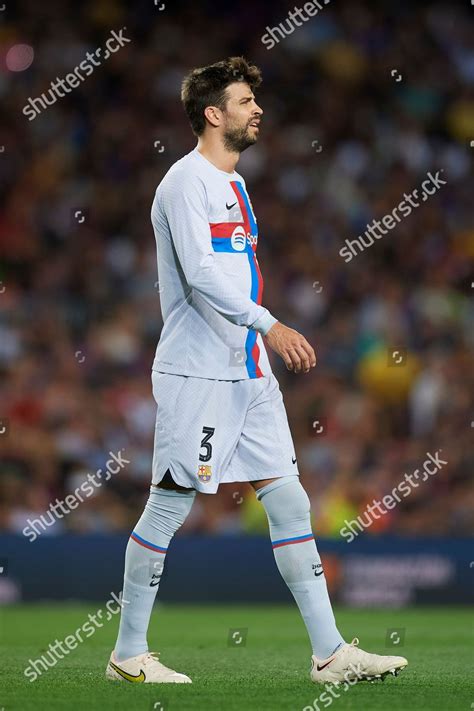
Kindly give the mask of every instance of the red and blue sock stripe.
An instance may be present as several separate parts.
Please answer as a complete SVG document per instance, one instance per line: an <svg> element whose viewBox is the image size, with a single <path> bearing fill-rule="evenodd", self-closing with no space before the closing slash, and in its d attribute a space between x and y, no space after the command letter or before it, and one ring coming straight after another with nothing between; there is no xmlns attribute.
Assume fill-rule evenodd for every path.
<svg viewBox="0 0 474 711"><path fill-rule="evenodd" d="M161 553L166 554L167 548L153 544L153 543L148 541L137 534L133 531L130 538L138 544L144 547L153 551Z"/></svg>
<svg viewBox="0 0 474 711"><path fill-rule="evenodd" d="M309 534L272 541L272 548L275 549L283 546L310 541L315 539L313 533L309 533Z"/></svg>

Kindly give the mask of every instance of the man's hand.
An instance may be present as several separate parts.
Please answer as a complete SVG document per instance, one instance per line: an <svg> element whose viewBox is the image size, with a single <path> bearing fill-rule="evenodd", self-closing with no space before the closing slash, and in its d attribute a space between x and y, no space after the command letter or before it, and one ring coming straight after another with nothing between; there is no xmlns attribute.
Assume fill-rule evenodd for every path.
<svg viewBox="0 0 474 711"><path fill-rule="evenodd" d="M281 356L285 363L288 370L294 370L295 374L302 370L306 373L310 371L310 367L315 367L316 363L316 356L314 350L305 338L295 330L278 322L274 324L265 337L269 345L275 352Z"/></svg>

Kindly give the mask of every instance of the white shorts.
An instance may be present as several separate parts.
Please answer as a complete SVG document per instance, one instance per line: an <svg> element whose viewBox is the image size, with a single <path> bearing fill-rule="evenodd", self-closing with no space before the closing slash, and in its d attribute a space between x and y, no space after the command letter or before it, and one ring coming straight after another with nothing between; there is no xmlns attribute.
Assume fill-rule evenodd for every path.
<svg viewBox="0 0 474 711"><path fill-rule="evenodd" d="M200 378L152 371L153 394L158 406L157 410L152 473L152 484L160 483L168 468L174 481L179 485L205 493L215 494L220 483L243 482L298 474L294 447L282 396L278 382L273 374L260 378L231 381Z"/></svg>

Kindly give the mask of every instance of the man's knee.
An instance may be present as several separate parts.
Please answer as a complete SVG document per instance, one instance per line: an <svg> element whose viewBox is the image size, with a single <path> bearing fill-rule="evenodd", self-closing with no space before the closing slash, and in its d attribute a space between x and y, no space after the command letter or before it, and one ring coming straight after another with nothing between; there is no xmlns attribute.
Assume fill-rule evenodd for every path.
<svg viewBox="0 0 474 711"><path fill-rule="evenodd" d="M181 490L165 489L158 486L153 488L146 504L143 516L150 526L160 532L171 537L179 529L186 519L191 510L196 494L194 489Z"/></svg>
<svg viewBox="0 0 474 711"><path fill-rule="evenodd" d="M303 519L307 519L310 514L310 500L298 477L285 477L274 483L274 488L269 488L268 492L261 495L257 491L257 496L267 510L267 514L271 523L280 523L293 521Z"/></svg>

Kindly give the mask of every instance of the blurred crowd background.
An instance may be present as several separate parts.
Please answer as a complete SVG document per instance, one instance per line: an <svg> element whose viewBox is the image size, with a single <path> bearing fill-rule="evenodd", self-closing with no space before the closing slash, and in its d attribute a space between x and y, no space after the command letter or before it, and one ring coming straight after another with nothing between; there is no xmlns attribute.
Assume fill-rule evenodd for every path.
<svg viewBox="0 0 474 711"><path fill-rule="evenodd" d="M0 530L18 533L57 499L62 500L121 447L130 463L78 508L42 533L128 531L140 515L149 490L155 417L150 368L162 324L150 208L156 186L172 164L196 145L180 103L180 82L188 70L238 53L262 68L264 82L256 96L264 111L259 143L243 154L237 169L245 177L259 225L259 259L265 282L264 303L282 322L301 331L316 348L320 363L309 376L291 374L273 353L268 354L284 395L302 479L312 501L315 534L336 537L345 520L354 518L375 498L380 499L438 450L448 463L363 534L463 535L473 530L473 455L469 448L474 425L472 352L474 344L474 252L472 155L474 150L474 8L467 2L332 2L269 51L260 41L263 34L285 20L291 7L285 2L165 2L162 10L150 0L127 4L114 0L8 4L0 19L0 191ZM266 532L266 517L248 484L225 485L216 496L199 495L184 530L217 534ZM357 238L371 221L388 213L431 172L440 170L447 184L386 235L347 264L339 254L345 240ZM29 97L37 97L122 27L132 41L100 65L82 84L31 121L21 112ZM29 67L21 69L29 50L16 45L29 45L35 53Z"/></svg>

